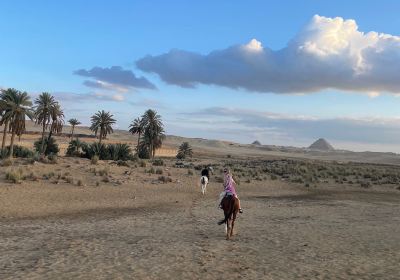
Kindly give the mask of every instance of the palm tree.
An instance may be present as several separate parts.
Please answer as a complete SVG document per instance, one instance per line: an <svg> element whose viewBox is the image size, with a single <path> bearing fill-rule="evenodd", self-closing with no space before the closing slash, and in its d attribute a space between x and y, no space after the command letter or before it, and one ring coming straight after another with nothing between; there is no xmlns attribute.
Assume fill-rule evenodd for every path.
<svg viewBox="0 0 400 280"><path fill-rule="evenodd" d="M31 108L32 104L30 98L26 92L14 91L8 95L7 102L6 113L4 114L5 118L9 119L10 128L12 133L10 145L9 157L12 157L13 153L13 150L15 135L20 135L25 132L25 126L26 116L33 120L34 116Z"/></svg>
<svg viewBox="0 0 400 280"><path fill-rule="evenodd" d="M176 157L179 159L185 159L187 157L191 157L193 156L193 152L191 147L188 142L183 142L180 146L178 150L178 152Z"/></svg>
<svg viewBox="0 0 400 280"><path fill-rule="evenodd" d="M41 147L40 151L43 155L44 151L44 147L45 143L44 138L45 131L49 124L50 124L52 117L51 112L52 114L52 109L57 103L53 96L46 92L41 93L37 99L36 97L35 103L36 107L35 108L35 119L36 124L42 125L42 130Z"/></svg>
<svg viewBox="0 0 400 280"><path fill-rule="evenodd" d="M58 103L56 103L51 109L51 120L50 131L46 142L49 143L52 133L61 133L64 123L64 115L63 111ZM44 149L45 151L47 150L45 149Z"/></svg>
<svg viewBox="0 0 400 280"><path fill-rule="evenodd" d="M10 114L7 114L7 110L9 110L8 104L10 101L10 96L12 95L16 95L18 91L16 89L10 88L6 90L2 90L0 96L0 114L1 118L0 121L0 125L4 125L2 142L1 149L3 150L5 146L6 140L7 131L9 128L9 124L11 116Z"/></svg>
<svg viewBox="0 0 400 280"><path fill-rule="evenodd" d="M91 117L91 125L90 130L94 131L96 135L99 130L99 142L101 145L102 139L106 138L107 134L113 133L112 125L116 123L116 119L113 119L113 115L109 112L105 112L104 110L100 111L99 111Z"/></svg>
<svg viewBox="0 0 400 280"><path fill-rule="evenodd" d="M144 123L142 119L138 118L137 118L130 124L129 129L130 127L129 132L132 134L138 134L138 142L136 148L137 151L139 146L140 141L140 137L141 135L144 131Z"/></svg>
<svg viewBox="0 0 400 280"><path fill-rule="evenodd" d="M0 117L1 115L0 125L4 125L3 134L3 139L1 143L1 149L3 150L6 144L7 130L9 130L9 124L11 120L11 115L6 113L10 110L9 105L9 104L11 100L11 96L15 96L18 92L19 91L13 88L8 88L10 89L3 90L1 91L0 98Z"/></svg>
<svg viewBox="0 0 400 280"><path fill-rule="evenodd" d="M71 134L70 136L71 140L73 138L74 130L75 126L79 125L82 123L77 120L78 119L73 118L69 120L68 119L68 123L72 126L71 130Z"/></svg>
<svg viewBox="0 0 400 280"><path fill-rule="evenodd" d="M149 109L144 114L142 117L144 127L145 127L144 133L144 137L143 142L148 146L151 157L154 158L156 149L161 147L162 142L165 137L163 126L160 115L158 115L156 111Z"/></svg>

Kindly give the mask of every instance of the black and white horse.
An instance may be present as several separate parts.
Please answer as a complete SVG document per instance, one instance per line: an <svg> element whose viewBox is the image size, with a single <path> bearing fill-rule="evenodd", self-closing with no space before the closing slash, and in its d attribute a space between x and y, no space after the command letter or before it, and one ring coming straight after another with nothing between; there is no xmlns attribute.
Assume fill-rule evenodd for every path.
<svg viewBox="0 0 400 280"><path fill-rule="evenodd" d="M209 181L207 176L202 176L200 180L201 186L201 191L204 196L206 192L207 185Z"/></svg>
<svg viewBox="0 0 400 280"><path fill-rule="evenodd" d="M206 189L209 182L209 177L211 172L212 175L213 171L213 168L209 166L208 167L202 170L201 175L200 181L202 194L204 195L206 193Z"/></svg>

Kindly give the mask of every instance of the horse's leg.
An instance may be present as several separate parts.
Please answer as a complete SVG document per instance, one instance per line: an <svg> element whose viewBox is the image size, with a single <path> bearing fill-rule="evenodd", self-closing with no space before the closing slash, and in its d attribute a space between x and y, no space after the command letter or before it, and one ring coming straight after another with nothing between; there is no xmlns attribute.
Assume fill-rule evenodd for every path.
<svg viewBox="0 0 400 280"><path fill-rule="evenodd" d="M230 232L231 224L230 219L228 219L227 224L226 239L227 240L231 239L230 238Z"/></svg>
<svg viewBox="0 0 400 280"><path fill-rule="evenodd" d="M226 235L228 231L227 222L225 224L225 233Z"/></svg>
<svg viewBox="0 0 400 280"><path fill-rule="evenodd" d="M233 236L233 230L235 221L237 214L236 210L233 214L232 221L231 229L230 236Z"/></svg>

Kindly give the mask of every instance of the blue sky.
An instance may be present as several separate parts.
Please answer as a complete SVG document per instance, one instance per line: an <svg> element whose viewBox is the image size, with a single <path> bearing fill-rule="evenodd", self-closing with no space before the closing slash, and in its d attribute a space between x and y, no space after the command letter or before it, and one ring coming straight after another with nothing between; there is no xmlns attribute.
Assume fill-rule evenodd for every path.
<svg viewBox="0 0 400 280"><path fill-rule="evenodd" d="M184 136L223 139L246 143L258 140L265 144L307 146L317 137L326 137L335 147L347 149L400 152L399 139L400 83L396 78L400 56L400 45L397 38L400 34L399 1L119 1L110 1L1 1L0 6L0 87L14 87L31 93L33 97L43 91L52 92L60 101L68 118L75 116L87 125L91 115L99 109L109 110L116 116L119 128L127 128L129 122L149 108L155 109L163 116L167 133ZM383 36L365 35L372 31L393 36ZM332 41L330 35L333 31L340 40Z"/></svg>

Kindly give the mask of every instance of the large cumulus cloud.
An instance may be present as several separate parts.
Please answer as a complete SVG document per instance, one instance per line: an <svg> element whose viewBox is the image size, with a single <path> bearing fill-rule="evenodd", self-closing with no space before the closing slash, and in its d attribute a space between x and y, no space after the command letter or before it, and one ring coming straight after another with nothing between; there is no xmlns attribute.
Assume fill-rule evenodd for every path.
<svg viewBox="0 0 400 280"><path fill-rule="evenodd" d="M183 87L194 87L198 84L212 84L236 89L240 88L257 92L294 93L304 93L320 91L329 88L347 91L365 92L373 95L378 92L400 93L400 37L374 32L365 33L358 30L358 26L354 20L345 20L339 17L335 18L329 18L315 15L310 22L289 42L285 48L278 50L272 50L264 46L255 39L244 45L237 45L221 50L217 50L205 55L183 50L174 49L167 53L155 56L149 55L137 61L137 67L143 71L158 74L165 82Z"/></svg>

